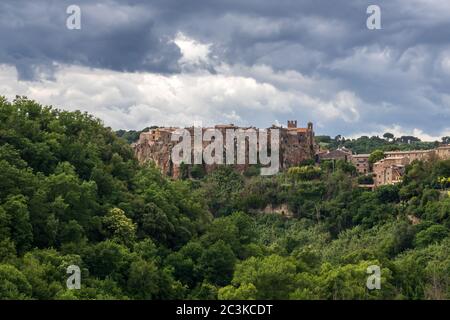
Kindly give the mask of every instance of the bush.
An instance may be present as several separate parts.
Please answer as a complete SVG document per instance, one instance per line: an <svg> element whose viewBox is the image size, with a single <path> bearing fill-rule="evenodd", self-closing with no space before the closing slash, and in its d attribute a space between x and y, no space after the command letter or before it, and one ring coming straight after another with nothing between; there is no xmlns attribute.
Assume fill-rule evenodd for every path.
<svg viewBox="0 0 450 320"><path fill-rule="evenodd" d="M367 185L375 184L374 183L373 175L371 174L368 175L359 176L358 179L358 184Z"/></svg>
<svg viewBox="0 0 450 320"><path fill-rule="evenodd" d="M292 167L288 169L288 175L295 179L304 180L311 180L320 178L322 172L321 168L313 166L303 166L301 167Z"/></svg>
<svg viewBox="0 0 450 320"><path fill-rule="evenodd" d="M192 178L197 179L201 179L205 177L206 173L206 172L202 165L196 164L192 167L192 168L190 173Z"/></svg>
<svg viewBox="0 0 450 320"><path fill-rule="evenodd" d="M414 245L418 247L425 247L431 244L437 243L448 236L449 234L449 230L445 227L441 225L432 225L432 226L418 233L417 234L414 240Z"/></svg>
<svg viewBox="0 0 450 320"><path fill-rule="evenodd" d="M245 170L243 174L247 177L251 177L260 175L260 167L252 165Z"/></svg>

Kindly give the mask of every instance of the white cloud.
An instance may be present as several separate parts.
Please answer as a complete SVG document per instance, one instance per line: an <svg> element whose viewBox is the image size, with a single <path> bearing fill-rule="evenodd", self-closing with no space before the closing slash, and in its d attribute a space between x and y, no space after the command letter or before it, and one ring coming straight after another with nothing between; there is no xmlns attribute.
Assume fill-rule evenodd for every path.
<svg viewBox="0 0 450 320"><path fill-rule="evenodd" d="M441 131L439 135L431 135L426 133L422 130L417 128L409 129L404 129L401 125L395 124L391 126L380 126L378 131L370 132L363 132L351 135L349 138L357 138L361 136L381 136L387 132L392 133L395 137L408 136L412 136L417 137L423 141L441 141L441 138L445 136L450 136L450 127L445 129L446 130Z"/></svg>
<svg viewBox="0 0 450 320"><path fill-rule="evenodd" d="M340 91L336 96L335 100L333 104L334 109L340 114L342 115L343 119L347 122L356 122L359 118L359 114L358 107L359 99L353 92L345 91Z"/></svg>
<svg viewBox="0 0 450 320"><path fill-rule="evenodd" d="M203 72L189 72L173 75L165 75L150 73L127 73L73 66L58 66L54 76L54 81L44 80L33 82L17 80L17 74L14 67L4 65L0 66L0 90L11 100L16 94L25 95L42 103L71 110L78 109L92 113L114 128L137 129L152 125L190 125L195 121L202 121L206 124L229 122L245 125L250 124L254 125L269 126L278 118L296 118L299 114L304 123L315 118L326 124L337 119L352 122L358 119L358 99L353 92L339 91L329 99L319 97L313 94L313 84L319 80L311 80L298 73L276 73L268 67L256 66L253 70L247 69L240 75L239 68L223 67L226 72L214 74ZM287 87L280 89L277 85L283 82L283 77L289 78ZM293 88L297 85L305 84L304 92L300 87Z"/></svg>
<svg viewBox="0 0 450 320"><path fill-rule="evenodd" d="M174 40L173 41L180 49L182 56L179 61L181 66L196 66L209 63L210 62L211 44L205 44L188 37L181 32L178 32Z"/></svg>
<svg viewBox="0 0 450 320"><path fill-rule="evenodd" d="M365 47L358 47L353 50L352 54L335 60L330 65L330 69L342 70L347 72L365 74L368 76L379 75L384 75L391 67L393 62L392 51L389 47L382 48L375 46L368 47L364 46Z"/></svg>

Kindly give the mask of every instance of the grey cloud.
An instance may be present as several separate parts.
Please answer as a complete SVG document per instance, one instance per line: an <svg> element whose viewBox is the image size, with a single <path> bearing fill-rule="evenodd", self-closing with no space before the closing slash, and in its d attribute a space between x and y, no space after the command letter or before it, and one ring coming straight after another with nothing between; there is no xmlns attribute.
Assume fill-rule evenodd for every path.
<svg viewBox="0 0 450 320"><path fill-rule="evenodd" d="M82 9L82 30L67 30L66 25L66 8L75 1L31 1L1 1L0 6L0 62L15 65L22 79L32 79L37 71L48 70L50 75L55 63L66 64L77 64L120 71L178 72L177 60L180 56L179 48L170 42L170 38L158 33L155 27L155 23L151 15L144 15L145 11L133 10L128 10L128 16L121 21L116 14L126 11L127 7L119 7L117 2L108 1L98 8L92 1L76 1ZM134 12L136 19L132 16Z"/></svg>
<svg viewBox="0 0 450 320"><path fill-rule="evenodd" d="M243 122L268 123L288 117L310 120L323 125L321 133L336 134L349 134L366 131L374 132L378 128L398 125L408 130L418 128L436 136L447 129L450 116L450 52L449 3L436 0L379 0L375 2L382 8L382 30L370 31L366 28L366 7L374 1L362 0L280 0L276 1L246 0L164 0L95 1L82 0L44 1L2 0L0 7L0 63L15 65L22 79L32 79L37 73L46 75L51 79L58 64L64 64L131 72L173 73L196 72L195 68L187 70L179 66L181 51L171 40L179 31L198 41L210 44L214 62L228 64L235 74L254 78L257 82L270 84L286 95L303 93L322 101L332 101L340 91L353 92L358 99L359 118L350 125L340 120L321 119L304 104L283 113L270 112L254 115L250 112L236 110ZM65 28L65 8L72 3L79 4L83 11L82 31L70 31ZM278 77L247 71L260 65L267 65ZM213 65L197 65L199 69L214 75L223 71ZM307 77L308 81L290 82L297 74ZM230 113L234 106L226 104ZM448 55L448 71L445 64Z"/></svg>

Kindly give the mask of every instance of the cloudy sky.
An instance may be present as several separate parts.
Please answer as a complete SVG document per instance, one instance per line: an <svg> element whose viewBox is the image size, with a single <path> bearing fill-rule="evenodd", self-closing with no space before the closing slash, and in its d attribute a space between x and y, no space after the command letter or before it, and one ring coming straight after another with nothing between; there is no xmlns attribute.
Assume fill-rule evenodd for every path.
<svg viewBox="0 0 450 320"><path fill-rule="evenodd" d="M70 110L80 109L93 113L114 129L139 129L151 125L190 125L197 120L205 124L230 123L267 127L274 123L284 124L289 119L297 119L303 127L309 120L315 124L316 134L353 136L382 134L387 131L397 135L412 134L426 140L437 139L450 133L450 1L438 0L213 0L106 0L42 0L38 1L2 0L0 4L0 94L11 99L17 95L25 95L42 103ZM381 30L369 30L366 26L367 8L371 3L381 7ZM66 8L73 3L81 8L81 30L68 30Z"/></svg>

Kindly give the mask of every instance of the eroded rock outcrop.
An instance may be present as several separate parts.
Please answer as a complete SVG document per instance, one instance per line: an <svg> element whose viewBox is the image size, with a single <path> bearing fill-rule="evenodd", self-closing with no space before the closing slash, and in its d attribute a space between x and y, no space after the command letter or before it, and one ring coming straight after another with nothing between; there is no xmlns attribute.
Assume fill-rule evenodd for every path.
<svg viewBox="0 0 450 320"><path fill-rule="evenodd" d="M179 141L172 141L172 135L180 128L167 127L152 129L147 132L142 132L138 141L132 145L136 156L140 163L144 163L152 160L161 170L165 174L176 178L180 176L180 166L175 164L172 160L172 150ZM270 130L278 129L279 135L279 165L281 170L297 165L305 160L314 159L317 149L314 139L313 123L308 123L307 128L297 128L297 121L288 121L288 127L280 127L274 126L268 129L267 128L269 145L270 145ZM227 143L228 131L247 130L252 129L256 132L256 128L250 127L244 128L231 125L217 125L211 128L202 128L202 136L209 129L214 129L220 131L223 137L223 163L226 163L226 159L227 147L233 146L235 153L235 158L237 153L237 142ZM250 141L246 140L245 164L236 164L239 162L235 160L233 166L237 171L242 172L247 169L250 164L248 150ZM205 164L201 164L206 172L210 172L216 168L218 164ZM194 146L194 127L185 128L189 133L191 137L191 145ZM211 143L210 141L202 141L203 149ZM259 148L259 138L257 148ZM188 170L192 166L188 165Z"/></svg>

